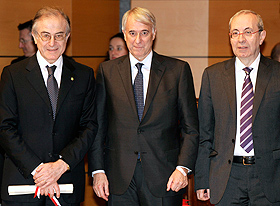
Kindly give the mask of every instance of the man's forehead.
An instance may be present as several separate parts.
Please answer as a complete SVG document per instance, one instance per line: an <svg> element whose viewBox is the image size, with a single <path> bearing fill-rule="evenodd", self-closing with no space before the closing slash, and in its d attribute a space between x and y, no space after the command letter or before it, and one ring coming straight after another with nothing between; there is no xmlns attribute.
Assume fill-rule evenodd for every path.
<svg viewBox="0 0 280 206"><path fill-rule="evenodd" d="M151 30L152 28L152 26L148 24L143 23L139 21L135 21L133 22L129 22L131 23L127 24L127 28L129 31L134 30L138 30L142 31L147 30Z"/></svg>
<svg viewBox="0 0 280 206"><path fill-rule="evenodd" d="M46 30L55 28L59 28L61 30L66 29L66 27L67 23L65 19L59 16L44 16L46 17L41 17L38 21L38 28Z"/></svg>
<svg viewBox="0 0 280 206"><path fill-rule="evenodd" d="M52 24L65 22L66 24L66 20L60 15L44 15L38 19L38 23L41 24L45 24L47 22L48 22L47 24Z"/></svg>
<svg viewBox="0 0 280 206"><path fill-rule="evenodd" d="M231 30L233 30L237 29L237 30L241 28L244 30L250 28L258 27L257 26L258 22L257 21L257 17L254 15L250 13L248 14L240 14L240 15L235 17L232 21L231 26Z"/></svg>
<svg viewBox="0 0 280 206"><path fill-rule="evenodd" d="M31 33L29 29L25 28L25 29L20 30L19 34L20 32L20 35L27 35Z"/></svg>

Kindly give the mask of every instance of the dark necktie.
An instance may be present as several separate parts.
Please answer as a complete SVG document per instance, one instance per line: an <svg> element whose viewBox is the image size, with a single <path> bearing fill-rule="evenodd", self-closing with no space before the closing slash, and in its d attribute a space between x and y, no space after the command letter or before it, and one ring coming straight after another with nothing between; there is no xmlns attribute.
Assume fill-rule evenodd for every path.
<svg viewBox="0 0 280 206"><path fill-rule="evenodd" d="M56 66L54 65L50 67L47 65L46 67L48 71L47 88L49 96L51 103L53 114L53 119L55 119L57 103L58 95L58 85L56 80L54 76L54 72L56 68Z"/></svg>
<svg viewBox="0 0 280 206"><path fill-rule="evenodd" d="M144 109L144 103L143 86L143 74L141 70L141 69L144 64L140 63L137 63L136 66L138 70L138 72L135 78L134 83L134 92L135 100L137 108L138 115L139 119L139 121L141 121Z"/></svg>
<svg viewBox="0 0 280 206"><path fill-rule="evenodd" d="M243 85L242 90L241 100L240 115L240 144L243 149L248 153L253 149L253 145L252 126L252 120L253 102L254 98L253 87L250 77L250 73L253 69L247 67L243 69L245 71L246 75Z"/></svg>

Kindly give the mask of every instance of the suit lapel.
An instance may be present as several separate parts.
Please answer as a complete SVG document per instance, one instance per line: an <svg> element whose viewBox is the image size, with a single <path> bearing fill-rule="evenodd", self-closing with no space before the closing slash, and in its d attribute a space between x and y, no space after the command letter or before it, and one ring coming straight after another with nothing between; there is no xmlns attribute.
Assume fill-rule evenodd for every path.
<svg viewBox="0 0 280 206"><path fill-rule="evenodd" d="M51 106L47 91L46 86L44 82L40 68L35 55L31 57L26 67L26 69L30 72L27 74L27 78L30 83L37 92L38 94L43 100L50 109L51 109Z"/></svg>
<svg viewBox="0 0 280 206"><path fill-rule="evenodd" d="M253 120L252 118L253 124L261 102L262 100L266 89L271 77L272 70L269 66L269 62L262 56L261 57L258 70L257 78L256 82L254 99L253 108Z"/></svg>
<svg viewBox="0 0 280 206"><path fill-rule="evenodd" d="M142 119L144 119L145 116L156 92L161 79L163 74L165 70L165 66L163 65L159 55L155 52L154 51L151 67L149 81L145 104L144 111ZM119 64L118 66L118 70L122 80L123 85L129 100L130 104L133 109L138 118L138 115L135 101L133 88L132 84L131 69L129 58L127 55Z"/></svg>
<svg viewBox="0 0 280 206"><path fill-rule="evenodd" d="M131 69L130 62L128 55L122 60L124 61L120 61L118 65L117 65L120 76L125 90L131 106L133 109L138 118L138 115L135 101L133 88L132 83Z"/></svg>
<svg viewBox="0 0 280 206"><path fill-rule="evenodd" d="M58 98L57 109L57 113L58 113L61 106L67 95L75 80L75 76L73 72L75 69L71 63L65 58L63 58L63 64L61 81Z"/></svg>
<svg viewBox="0 0 280 206"><path fill-rule="evenodd" d="M223 77L222 80L224 85L225 91L226 89L227 96L232 113L236 120L236 91L235 72L235 58L234 58L230 60L229 60L225 66L225 69L223 73Z"/></svg>
<svg viewBox="0 0 280 206"><path fill-rule="evenodd" d="M143 118L141 119L144 119L145 115L146 114L153 99L156 93L158 87L163 75L166 68L163 64L163 62L159 55L155 52L153 52L152 64L151 65L149 81L146 97L145 105L144 109Z"/></svg>

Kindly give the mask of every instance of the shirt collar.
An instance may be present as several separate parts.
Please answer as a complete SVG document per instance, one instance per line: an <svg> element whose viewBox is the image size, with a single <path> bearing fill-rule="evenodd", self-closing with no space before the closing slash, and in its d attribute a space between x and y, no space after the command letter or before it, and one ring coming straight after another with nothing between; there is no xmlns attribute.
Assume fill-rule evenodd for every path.
<svg viewBox="0 0 280 206"><path fill-rule="evenodd" d="M52 64L51 64L46 60L45 59L38 50L36 54L36 55L40 68L46 68L47 65L50 66L56 65L58 69L59 68L62 68L63 60L62 55Z"/></svg>
<svg viewBox="0 0 280 206"><path fill-rule="evenodd" d="M258 69L259 64L260 60L260 52L257 57L254 61L249 67L254 69L253 70L253 71L257 71ZM237 71L239 71L243 70L243 68L247 67L242 63L238 57L236 57L235 68L236 66Z"/></svg>
<svg viewBox="0 0 280 206"><path fill-rule="evenodd" d="M144 64L143 67L147 69L150 69L151 67L151 65L153 53L152 50L143 61L140 61L135 58L131 53L129 53L129 57L132 68L133 67L139 62Z"/></svg>

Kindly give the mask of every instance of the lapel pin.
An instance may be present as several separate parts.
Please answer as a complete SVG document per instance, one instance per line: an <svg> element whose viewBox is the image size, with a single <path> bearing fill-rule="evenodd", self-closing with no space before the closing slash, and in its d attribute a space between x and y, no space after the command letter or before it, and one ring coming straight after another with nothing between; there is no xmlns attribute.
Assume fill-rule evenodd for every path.
<svg viewBox="0 0 280 206"><path fill-rule="evenodd" d="M74 77L71 77L71 81L74 81Z"/></svg>

